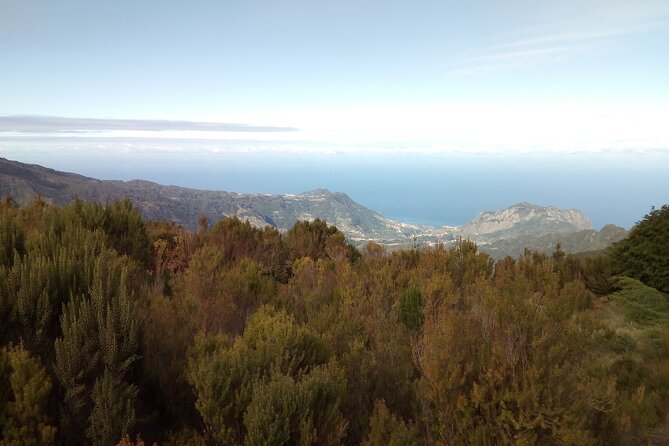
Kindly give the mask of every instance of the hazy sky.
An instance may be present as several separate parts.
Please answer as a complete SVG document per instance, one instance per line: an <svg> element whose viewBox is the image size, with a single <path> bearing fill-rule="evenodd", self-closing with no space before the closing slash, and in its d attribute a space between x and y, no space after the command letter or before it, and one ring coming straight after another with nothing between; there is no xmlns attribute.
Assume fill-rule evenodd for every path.
<svg viewBox="0 0 669 446"><path fill-rule="evenodd" d="M370 1L182 1L0 0L0 152L14 150L37 130L42 141L47 132L37 124L16 127L17 115L100 119L98 130L81 121L53 120L47 129L59 137L49 143L72 147L66 137L88 141L98 149L153 150L261 151L445 151L468 152L544 151L669 151L669 0ZM251 127L164 125L142 127L148 120L174 120L247 125ZM189 141L183 145L161 144L159 138Z"/></svg>

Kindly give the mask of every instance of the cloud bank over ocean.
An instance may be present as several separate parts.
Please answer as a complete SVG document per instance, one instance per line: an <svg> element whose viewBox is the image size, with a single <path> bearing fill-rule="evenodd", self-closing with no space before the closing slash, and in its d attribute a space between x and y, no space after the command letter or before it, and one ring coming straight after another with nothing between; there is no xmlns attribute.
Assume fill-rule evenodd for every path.
<svg viewBox="0 0 669 446"><path fill-rule="evenodd" d="M37 133L67 133L113 131L148 131L152 132L171 131L227 132L288 132L298 130L290 127L263 126L233 123L202 122L181 120L120 119L80 118L49 116L15 116L0 116L0 132Z"/></svg>
<svg viewBox="0 0 669 446"><path fill-rule="evenodd" d="M602 103L587 104L557 103L542 104L489 102L438 106L416 105L399 107L386 106L348 107L315 109L309 113L286 110L283 114L268 113L252 116L242 115L238 122L281 123L276 125L226 123L222 120L200 121L175 120L74 118L37 116L0 116L0 153L7 155L29 151L36 152L65 151L69 152L142 153L318 153L325 154L348 153L415 153L432 154L455 153L483 154L562 153L669 153L669 106L638 104L614 105Z"/></svg>

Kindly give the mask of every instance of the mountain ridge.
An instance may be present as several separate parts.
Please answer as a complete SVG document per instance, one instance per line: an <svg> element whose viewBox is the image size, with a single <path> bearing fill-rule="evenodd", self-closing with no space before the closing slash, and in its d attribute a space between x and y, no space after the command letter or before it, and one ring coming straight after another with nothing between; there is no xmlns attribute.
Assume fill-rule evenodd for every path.
<svg viewBox="0 0 669 446"><path fill-rule="evenodd" d="M321 218L338 227L348 237L354 241L373 240L392 242L412 238L419 230L420 226L393 221L357 203L344 193L334 192L321 188L298 194L275 195L271 194L243 194L234 192L205 190L171 185L164 185L140 179L126 181L118 180L100 180L69 172L62 172L35 164L27 164L0 158L0 196L10 196L21 204L26 204L38 194L52 204L63 205L75 198L104 202L126 197L141 211L145 218L171 221L192 228L196 227L199 216L204 214L213 223L227 216L235 215L258 226L270 225L286 231L298 220L310 220Z"/></svg>
<svg viewBox="0 0 669 446"><path fill-rule="evenodd" d="M46 201L56 205L63 205L77 198L105 203L120 198L129 198L146 219L171 221L194 230L200 216L205 215L212 224L227 216L236 216L257 226L267 225L286 231L297 221L320 218L337 227L352 243L359 244L374 241L391 246L406 247L420 244L450 243L459 238L467 238L480 244L481 249L497 256L517 250L510 240L529 241L542 246L552 236L563 236L586 230L592 231L592 225L588 217L576 209L561 210L553 206L542 206L521 202L500 210L480 212L471 222L459 227L451 226L434 227L406 223L390 219L356 202L343 192L332 192L325 188L318 188L298 194L243 194L234 192L205 190L171 185L164 185L141 179L123 180L100 180L75 173L63 172L35 164L27 164L0 158L0 197L9 196L21 204L27 204L38 194ZM582 250L593 248L589 245Z"/></svg>

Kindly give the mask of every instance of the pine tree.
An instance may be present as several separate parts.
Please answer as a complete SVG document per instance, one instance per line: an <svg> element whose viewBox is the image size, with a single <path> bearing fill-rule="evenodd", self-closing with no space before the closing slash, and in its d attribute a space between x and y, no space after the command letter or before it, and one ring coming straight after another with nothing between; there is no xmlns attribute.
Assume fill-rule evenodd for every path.
<svg viewBox="0 0 669 446"><path fill-rule="evenodd" d="M25 252L25 234L17 219L15 208L7 208L0 205L0 266L11 267L17 253L20 257Z"/></svg>
<svg viewBox="0 0 669 446"><path fill-rule="evenodd" d="M99 232L92 232L78 226L66 225L57 230L50 230L32 239L27 243L25 255L21 256L15 250L15 257L11 269L5 270L0 266L0 290L6 284L7 292L0 300L0 316L3 306L8 308L12 318L4 328L9 331L6 336L17 342L21 340L32 350L50 351L53 340L59 331L58 321L63 304L68 302L71 296L83 293L90 285L96 257L106 249L104 235Z"/></svg>
<svg viewBox="0 0 669 446"><path fill-rule="evenodd" d="M13 317L22 328L21 338L28 346L33 347L41 342L50 322L54 311L54 307L51 300L51 292L53 280L53 263L43 256L39 256L35 258L31 256L20 262L17 262L10 272L9 276L10 288L13 293L12 299L13 307Z"/></svg>
<svg viewBox="0 0 669 446"><path fill-rule="evenodd" d="M20 347L0 350L0 380L4 381L6 376L11 387L0 392L0 404L4 403L4 410L0 409L1 433L0 446L20 445L27 446L40 446L53 444L56 432L56 428L50 425L46 412L46 407L52 384L44 368L38 359L30 356L28 352ZM8 392L12 397L7 400ZM6 358L4 362L2 356Z"/></svg>
<svg viewBox="0 0 669 446"><path fill-rule="evenodd" d="M55 341L56 359L55 372L65 391L65 421L68 426L68 431L76 437L85 431L91 442L103 445L110 438L115 444L134 422L134 406L137 390L135 386L126 382L125 377L138 358L138 322L134 304L127 288L126 272L115 257L103 255L96 262L92 286L88 293L74 298L64 307L61 319L63 336Z"/></svg>
<svg viewBox="0 0 669 446"><path fill-rule="evenodd" d="M7 270L4 266L0 266L0 343L8 339L11 335L11 326L12 322L11 313L13 305L13 301L10 294L10 288L8 280L8 274Z"/></svg>
<svg viewBox="0 0 669 446"><path fill-rule="evenodd" d="M93 403L93 409L90 415L90 424L86 432L92 444L102 446L114 444L118 441L121 435L130 431L133 426L135 419L134 401L137 395L137 390L135 386L131 386L113 376L109 369L105 368L102 376L97 378L93 387L91 398Z"/></svg>

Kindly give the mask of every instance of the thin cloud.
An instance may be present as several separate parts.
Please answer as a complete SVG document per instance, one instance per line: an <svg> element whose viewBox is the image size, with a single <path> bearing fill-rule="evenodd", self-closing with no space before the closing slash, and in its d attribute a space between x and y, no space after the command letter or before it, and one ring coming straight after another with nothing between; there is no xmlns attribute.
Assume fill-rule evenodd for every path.
<svg viewBox="0 0 669 446"><path fill-rule="evenodd" d="M477 57L470 59L473 61L489 61L502 60L523 59L541 57L573 51L579 48L569 47L548 47L546 48L532 49L528 50L504 52L491 54Z"/></svg>
<svg viewBox="0 0 669 446"><path fill-rule="evenodd" d="M493 46L493 48L503 49L529 47L538 45L551 44L580 41L580 42L597 40L655 31L667 27L666 22L661 22L658 21L654 22L640 24L624 27L576 32L567 32L527 38L504 43Z"/></svg>
<svg viewBox="0 0 669 446"><path fill-rule="evenodd" d="M287 127L250 125L235 123L223 123L171 120L112 119L84 118L78 118L47 116L0 116L0 132L43 133L68 133L108 131L190 131L245 132L288 132L297 131L297 128Z"/></svg>
<svg viewBox="0 0 669 446"><path fill-rule="evenodd" d="M595 51L609 45L615 45L615 40L625 36L664 31L669 27L669 6L652 4L630 6L624 3L617 8L611 7L596 9L569 20L560 20L538 24L525 31L525 35L490 46L483 55L465 60L462 67L452 70L449 74L457 76L485 76L501 72L518 70L530 66L564 61L589 51Z"/></svg>
<svg viewBox="0 0 669 446"><path fill-rule="evenodd" d="M592 45L585 43L580 44L522 49L514 51L502 51L492 52L480 56L469 58L466 65L462 67L449 72L450 76L465 77L482 77L495 74L502 72L518 70L528 66L534 66L549 63L555 63L585 52L591 49Z"/></svg>

